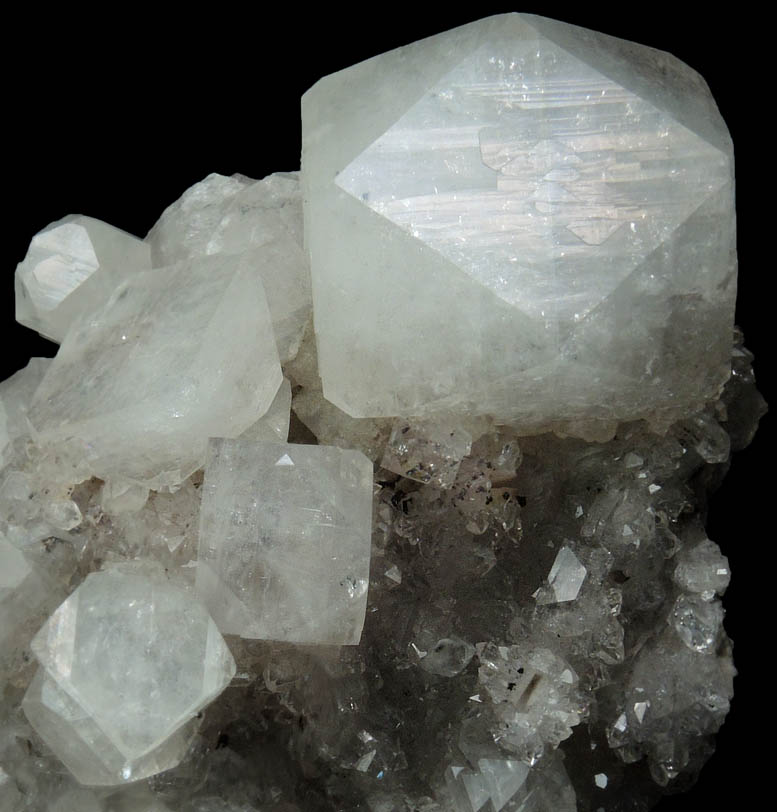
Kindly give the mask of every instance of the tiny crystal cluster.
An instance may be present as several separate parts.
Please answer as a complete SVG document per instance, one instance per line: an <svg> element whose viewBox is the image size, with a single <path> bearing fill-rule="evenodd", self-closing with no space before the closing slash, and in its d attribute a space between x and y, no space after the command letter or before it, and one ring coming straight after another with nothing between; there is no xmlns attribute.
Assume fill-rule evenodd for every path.
<svg viewBox="0 0 777 812"><path fill-rule="evenodd" d="M302 97L303 168L257 180L211 174L166 209L144 240L87 216L69 215L35 235L15 277L17 320L61 345L54 359L35 358L0 387L0 811L15 812L639 812L694 782L730 707L735 673L721 600L731 576L727 560L703 528L706 503L736 451L750 444L766 407L733 316L736 288L732 145L709 91L697 73L665 53L543 18L514 14L489 18L391 52L322 79Z"/></svg>

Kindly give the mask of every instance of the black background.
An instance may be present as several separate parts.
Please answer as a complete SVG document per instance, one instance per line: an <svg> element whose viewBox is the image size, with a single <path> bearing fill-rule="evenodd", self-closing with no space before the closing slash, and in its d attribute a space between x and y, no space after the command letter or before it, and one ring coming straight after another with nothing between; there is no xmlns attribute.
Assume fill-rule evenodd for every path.
<svg viewBox="0 0 777 812"><path fill-rule="evenodd" d="M474 4L457 10L434 4L329 7L308 12L295 5L287 9L238 12L225 3L202 12L188 8L162 21L163 8L88 12L70 8L60 13L38 11L4 27L2 53L5 212L2 248L2 379L24 365L30 355L52 355L55 347L13 321L13 271L36 231L68 213L86 213L143 237L166 206L209 172L240 173L259 178L273 171L299 168L299 96L320 77L386 50L493 13L515 10L506 4ZM763 394L774 403L771 332L774 328L771 243L776 149L770 117L774 87L768 22L730 7L725 14L713 14L711 6L689 11L680 3L568 5L556 3L525 3L521 8L672 52L704 75L732 132L737 160L737 199L740 270L737 319L756 358L756 371ZM774 530L766 522L771 517L773 421L768 415L753 446L735 459L728 479L715 498L707 530L730 558L735 579L726 598L727 628L734 641L738 676L733 710L719 737L718 749L691 793L663 801L659 810L722 809L732 802L759 806L758 796L770 786L767 736L773 724L774 686L769 678L775 614L771 605Z"/></svg>

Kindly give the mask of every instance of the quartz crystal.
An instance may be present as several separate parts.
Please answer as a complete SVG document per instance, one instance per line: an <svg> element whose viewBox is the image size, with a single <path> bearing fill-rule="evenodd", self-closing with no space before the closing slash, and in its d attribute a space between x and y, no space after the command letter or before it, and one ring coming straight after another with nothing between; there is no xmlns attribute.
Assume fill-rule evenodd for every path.
<svg viewBox="0 0 777 812"><path fill-rule="evenodd" d="M538 17L505 14L432 37L323 78L303 98L303 168L258 179L210 174L169 205L143 242L87 218L67 218L36 236L17 274L20 320L47 335L63 329L55 359L35 359L0 385L0 811L26 812L644 812L697 780L731 707L735 677L728 597L734 539L705 521L733 455L752 441L765 408L741 331L732 328L735 281L731 144L705 84L693 71L662 52ZM223 119L211 101L207 116L234 139L242 122ZM265 104L268 133L281 133L278 109ZM731 513L750 521L749 506L739 503ZM738 662L749 681L753 657Z"/></svg>
<svg viewBox="0 0 777 812"><path fill-rule="evenodd" d="M369 577L372 466L361 453L337 448L213 439L205 469L196 587L222 631L247 637L303 643L358 644L363 629Z"/></svg>
<svg viewBox="0 0 777 812"><path fill-rule="evenodd" d="M225 688L236 671L234 661L219 632L205 610L192 597L162 581L157 582L139 577L106 572L90 574L79 587L55 612L32 641L32 649L42 666L24 698L24 713L41 736L82 784L111 785L143 778L178 764L189 744L196 714Z"/></svg>
<svg viewBox="0 0 777 812"><path fill-rule="evenodd" d="M33 238L26 257L16 268L16 317L19 322L36 330L46 338L61 343L72 322L82 315L103 304L120 282L135 272L149 270L151 266L149 245L141 240L97 219L80 215L70 215L48 226Z"/></svg>
<svg viewBox="0 0 777 812"><path fill-rule="evenodd" d="M668 54L544 18L512 14L482 20L376 57L320 80L303 98L303 183L307 248L310 255L320 367L325 397L354 417L485 413L530 431L565 423L567 432L583 436L593 423L648 417L660 423L717 395L728 374L735 282L732 148L728 132L701 77Z"/></svg>
<svg viewBox="0 0 777 812"><path fill-rule="evenodd" d="M43 443L56 444L68 439L88 466L87 473L106 479L131 480L157 487L178 484L203 464L208 436L237 436L267 411L282 381L282 377L263 287L245 258L215 255L136 275L118 288L104 307L74 325L35 394L29 417Z"/></svg>

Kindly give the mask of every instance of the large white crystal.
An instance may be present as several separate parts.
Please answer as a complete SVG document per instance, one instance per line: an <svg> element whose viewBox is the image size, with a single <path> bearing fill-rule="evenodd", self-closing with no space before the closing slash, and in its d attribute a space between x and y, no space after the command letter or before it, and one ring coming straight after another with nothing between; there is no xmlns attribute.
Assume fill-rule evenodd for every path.
<svg viewBox="0 0 777 812"><path fill-rule="evenodd" d="M327 447L276 443L247 443L240 440L217 439L211 441L203 489L196 587L222 632L254 638L304 643L358 645L364 620L369 579L372 489L372 464L360 452Z"/></svg>
<svg viewBox="0 0 777 812"><path fill-rule="evenodd" d="M131 479L155 487L175 485L204 463L208 436L237 436L268 411L282 379L268 308L260 280L244 257L220 255L135 275L118 288L105 307L74 325L37 390L29 416L43 443L69 443L92 474L105 479Z"/></svg>
<svg viewBox="0 0 777 812"><path fill-rule="evenodd" d="M176 765L185 752L197 713L224 689L235 673L235 661L206 610L191 596L168 583L116 572L100 572L89 575L78 589L57 609L32 641L32 648L42 667L29 689L23 705L27 717L48 745L82 783L111 785L142 778Z"/></svg>
<svg viewBox="0 0 777 812"><path fill-rule="evenodd" d="M704 82L694 71L666 53L535 16L511 14L485 19L374 58L322 79L303 98L303 186L307 248L310 253L320 370L326 397L353 416L423 415L440 411L493 415L530 430L560 422L620 420L653 415L714 397L728 376L735 282L732 148L727 131Z"/></svg>
<svg viewBox="0 0 777 812"><path fill-rule="evenodd" d="M297 173L277 173L258 181L239 175L227 177L213 173L186 191L179 200L168 207L147 236L153 263L157 267L200 257L223 254L244 256L261 279L266 293L281 361L285 361L295 356L312 307L308 264L302 249L302 202Z"/></svg>
<svg viewBox="0 0 777 812"><path fill-rule="evenodd" d="M151 269L150 247L140 239L97 219L80 215L70 215L46 227L33 238L26 256L16 269L16 319L21 323L36 330L46 338L61 343L71 323L79 316L102 305L122 280L132 273Z"/></svg>

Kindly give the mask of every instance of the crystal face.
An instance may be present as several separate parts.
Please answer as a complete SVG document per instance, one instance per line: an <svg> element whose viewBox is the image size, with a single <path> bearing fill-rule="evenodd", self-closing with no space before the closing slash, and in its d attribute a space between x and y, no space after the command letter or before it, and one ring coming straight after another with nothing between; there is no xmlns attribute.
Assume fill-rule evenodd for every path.
<svg viewBox="0 0 777 812"><path fill-rule="evenodd" d="M236 436L267 412L282 380L270 316L262 286L246 259L218 255L140 274L119 286L103 308L74 325L35 394L29 417L44 442L57 443L68 437L88 464L88 473L106 479L129 479L158 486L178 484L203 464L208 436Z"/></svg>
<svg viewBox="0 0 777 812"><path fill-rule="evenodd" d="M206 463L196 587L222 631L246 637L302 643L358 645L363 625L369 579L372 465L360 452L320 446L212 440Z"/></svg>
<svg viewBox="0 0 777 812"><path fill-rule="evenodd" d="M240 256L253 267L261 280L267 297L279 355L283 362L294 358L312 307L309 273L302 247L302 204L297 173L277 173L258 181L242 176L228 177L212 174L186 191L179 200L167 208L147 236L155 268L203 256Z"/></svg>
<svg viewBox="0 0 777 812"><path fill-rule="evenodd" d="M32 649L43 668L25 697L25 711L33 726L83 783L112 784L142 778L178 763L189 741L181 734L171 742L173 736L226 687L235 672L234 660L212 620L202 606L176 587L135 576L105 572L92 574L54 613L32 641Z"/></svg>
<svg viewBox="0 0 777 812"><path fill-rule="evenodd" d="M19 322L37 330L46 338L61 343L71 323L79 316L102 304L122 279L135 272L151 269L149 246L140 239L91 217L72 215L51 224L33 238L27 255L16 269L16 317Z"/></svg>
<svg viewBox="0 0 777 812"><path fill-rule="evenodd" d="M732 151L728 133L703 82L691 69L664 53L526 14L486 19L377 57L320 80L303 98L303 182L321 372L325 396L354 416L424 415L441 411L491 415L529 429L562 422L631 419L703 402L716 394L728 375L728 347L735 293Z"/></svg>

